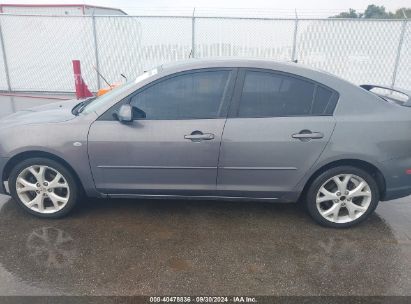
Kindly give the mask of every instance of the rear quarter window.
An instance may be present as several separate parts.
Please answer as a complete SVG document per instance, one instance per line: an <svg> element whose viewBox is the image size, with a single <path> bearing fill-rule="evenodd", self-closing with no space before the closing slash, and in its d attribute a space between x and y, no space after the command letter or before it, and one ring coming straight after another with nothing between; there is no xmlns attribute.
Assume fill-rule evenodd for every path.
<svg viewBox="0 0 411 304"><path fill-rule="evenodd" d="M316 92L313 102L313 105L311 110L311 114L314 115L332 115L335 109L337 103L338 97L338 93L326 88L319 85L317 85Z"/></svg>

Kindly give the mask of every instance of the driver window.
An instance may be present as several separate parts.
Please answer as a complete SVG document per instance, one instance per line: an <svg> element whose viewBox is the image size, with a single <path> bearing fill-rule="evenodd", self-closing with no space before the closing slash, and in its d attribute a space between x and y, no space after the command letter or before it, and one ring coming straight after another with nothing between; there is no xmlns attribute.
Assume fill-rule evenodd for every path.
<svg viewBox="0 0 411 304"><path fill-rule="evenodd" d="M224 98L224 94L228 81L230 71L226 70L218 70L216 71L202 71L179 75L164 80L151 86L132 97L130 103L133 106L138 108L146 113L146 119L153 120L201 119L216 118L221 116L221 105Z"/></svg>

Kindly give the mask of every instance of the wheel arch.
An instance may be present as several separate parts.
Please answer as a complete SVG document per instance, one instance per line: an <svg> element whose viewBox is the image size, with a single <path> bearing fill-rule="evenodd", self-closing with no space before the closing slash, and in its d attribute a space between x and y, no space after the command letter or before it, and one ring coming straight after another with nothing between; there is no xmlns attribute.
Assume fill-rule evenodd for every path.
<svg viewBox="0 0 411 304"><path fill-rule="evenodd" d="M32 158L41 157L51 159L63 165L66 169L70 171L74 177L77 184L84 193L84 189L81 180L76 172L70 164L62 158L52 153L41 151L35 150L33 151L25 151L17 154L10 158L6 164L3 171L2 178L2 182L7 181L10 175L11 171L15 165L24 160Z"/></svg>
<svg viewBox="0 0 411 304"><path fill-rule="evenodd" d="M355 159L339 159L341 160L336 160L323 165L319 168L313 173L311 175L305 183L304 187L300 195L300 198L304 198L308 190L314 179L327 170L337 167L342 166L350 166L362 169L372 176L375 180L378 186L380 193L381 198L385 196L386 188L386 184L384 176L379 168L369 162L363 160Z"/></svg>

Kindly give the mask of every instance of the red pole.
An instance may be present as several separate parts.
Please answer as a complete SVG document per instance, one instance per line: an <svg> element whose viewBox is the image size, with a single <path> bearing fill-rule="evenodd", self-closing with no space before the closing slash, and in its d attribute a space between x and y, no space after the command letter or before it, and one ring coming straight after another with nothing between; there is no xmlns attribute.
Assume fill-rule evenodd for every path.
<svg viewBox="0 0 411 304"><path fill-rule="evenodd" d="M72 63L73 63L73 67L75 84L76 98L80 99L88 97L93 96L93 95L89 90L86 84L85 84L81 74L81 70L80 61L78 60L73 60Z"/></svg>
<svg viewBox="0 0 411 304"><path fill-rule="evenodd" d="M72 63L73 63L73 67L75 84L76 98L79 99L84 97L83 94L82 81L81 72L80 61L78 60L73 60Z"/></svg>

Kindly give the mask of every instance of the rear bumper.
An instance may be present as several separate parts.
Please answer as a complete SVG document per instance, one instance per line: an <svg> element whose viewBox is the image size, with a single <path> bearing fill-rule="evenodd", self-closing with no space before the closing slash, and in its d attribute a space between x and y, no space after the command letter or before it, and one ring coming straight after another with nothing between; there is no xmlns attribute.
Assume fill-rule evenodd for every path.
<svg viewBox="0 0 411 304"><path fill-rule="evenodd" d="M385 194L382 198L381 200L384 201L392 200L404 197L411 195L411 187L409 186L405 186L407 187L397 188L387 189Z"/></svg>
<svg viewBox="0 0 411 304"><path fill-rule="evenodd" d="M396 159L383 162L383 174L385 179L386 187L385 193L381 199L383 201L395 199L411 195L411 174L407 174L406 171L411 168L411 158L406 158Z"/></svg>

